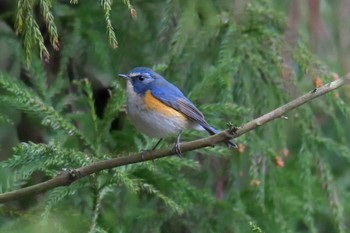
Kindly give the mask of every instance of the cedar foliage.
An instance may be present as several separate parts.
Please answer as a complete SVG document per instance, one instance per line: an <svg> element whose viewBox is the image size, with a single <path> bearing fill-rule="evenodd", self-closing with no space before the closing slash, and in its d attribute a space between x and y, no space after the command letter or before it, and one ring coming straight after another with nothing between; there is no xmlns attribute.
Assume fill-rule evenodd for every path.
<svg viewBox="0 0 350 233"><path fill-rule="evenodd" d="M285 103L293 97L284 84L283 51L290 46L283 41L287 22L280 8L274 7L273 1L253 1L246 3L243 13L233 18L232 1L197 0L139 1L123 3L109 0L93 1L41 1L17 0L15 29L23 39L13 60L20 62L23 71L17 75L2 70L0 74L0 122L4 125L17 125L25 115L30 125L40 132L40 142L28 140L16 143L12 154L0 164L1 192L11 191L55 176L64 170L78 168L98 160L110 158L152 147L155 141L137 133L127 120L124 111L125 96L123 81L115 79L116 73L124 73L134 66L151 66L180 87L207 117L209 123L224 130L228 123L238 126ZM349 129L350 107L343 102L348 97L338 93L333 93L288 113L288 120L277 120L237 139L241 149L234 151L218 146L188 153L182 158L173 157L107 170L78 181L67 187L56 188L44 194L0 206L0 232L313 232L347 232L348 204L348 168L350 158ZM314 88L310 76L326 82L332 80L331 72L310 53L301 40L290 51L294 64L292 68L292 84L299 94ZM112 93L101 115L101 106L97 99L98 89L111 86ZM205 136L197 132L186 132L183 141ZM168 139L160 146L171 146L175 139ZM14 36L7 36L10 44L20 40Z"/></svg>

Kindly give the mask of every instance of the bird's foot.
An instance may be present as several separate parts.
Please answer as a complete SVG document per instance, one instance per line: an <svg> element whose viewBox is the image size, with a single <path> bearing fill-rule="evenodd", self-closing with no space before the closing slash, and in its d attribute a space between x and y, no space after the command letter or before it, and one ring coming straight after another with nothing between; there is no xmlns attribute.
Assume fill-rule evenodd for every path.
<svg viewBox="0 0 350 233"><path fill-rule="evenodd" d="M141 158L143 162L145 159L145 154L151 151L152 150L142 149L141 152Z"/></svg>
<svg viewBox="0 0 350 233"><path fill-rule="evenodd" d="M174 147L175 151L179 157L182 157L182 151L181 153L180 143L176 142Z"/></svg>
<svg viewBox="0 0 350 233"><path fill-rule="evenodd" d="M161 139L163 138L159 139L157 143L154 145L152 149L142 149L141 152L141 157L144 162L145 158L145 154L155 150L163 139Z"/></svg>
<svg viewBox="0 0 350 233"><path fill-rule="evenodd" d="M181 135L182 131L180 131L177 138L174 149L175 149L175 151L179 157L182 157L182 153L180 147Z"/></svg>

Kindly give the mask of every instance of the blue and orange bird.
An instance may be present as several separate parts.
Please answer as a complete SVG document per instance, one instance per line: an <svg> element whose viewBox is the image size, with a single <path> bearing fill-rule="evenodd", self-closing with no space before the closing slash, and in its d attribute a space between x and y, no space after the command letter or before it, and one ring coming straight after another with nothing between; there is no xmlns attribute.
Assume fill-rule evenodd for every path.
<svg viewBox="0 0 350 233"><path fill-rule="evenodd" d="M182 131L189 129L194 129L202 131L207 131L211 136L219 132L209 125L206 121L203 115L195 106L177 87L170 83L159 74L149 68L143 67L137 67L125 74L119 74L119 76L127 80L127 114L132 124L140 131L146 135L153 138L161 138L153 149L155 149L162 139L171 135L178 134L177 140L175 145L175 149L178 154L182 154L179 145ZM237 149L237 145L229 140L226 144Z"/></svg>

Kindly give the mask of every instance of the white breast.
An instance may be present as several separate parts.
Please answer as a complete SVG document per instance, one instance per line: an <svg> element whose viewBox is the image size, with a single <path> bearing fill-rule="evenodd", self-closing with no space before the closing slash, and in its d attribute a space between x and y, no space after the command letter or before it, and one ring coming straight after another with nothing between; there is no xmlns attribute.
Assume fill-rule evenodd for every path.
<svg viewBox="0 0 350 233"><path fill-rule="evenodd" d="M164 115L153 110L149 110L145 105L143 99L138 94L134 92L132 85L127 81L127 110L128 116L132 124L140 131L150 137L159 138L166 137L171 135L176 134L185 129L193 128L196 124L183 120L183 118L175 117L167 117Z"/></svg>

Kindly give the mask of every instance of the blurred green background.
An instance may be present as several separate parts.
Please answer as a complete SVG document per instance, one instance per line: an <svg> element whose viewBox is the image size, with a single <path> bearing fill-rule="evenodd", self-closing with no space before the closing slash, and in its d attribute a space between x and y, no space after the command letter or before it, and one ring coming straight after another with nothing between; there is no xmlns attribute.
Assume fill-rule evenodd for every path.
<svg viewBox="0 0 350 233"><path fill-rule="evenodd" d="M125 83L117 78L117 73L125 73L135 66L147 66L153 68L180 88L201 110L210 124L221 129L227 128L229 123L239 126L323 84L337 79L350 71L350 1L312 0L279 1L275 0L205 0L127 1L1 0L0 8L0 193L7 192L45 181L68 169L78 168L99 160L117 157L152 147L156 141L139 134L128 121L125 112ZM0 232L235 232L257 232L344 233L350 230L350 168L350 88L346 86L306 104L287 114L288 119L278 119L236 139L240 147L236 152L220 146L185 153L182 159L175 156L108 170L80 180L67 187L59 187L45 193L0 205ZM204 133L188 131L183 136L184 141L205 137ZM176 138L168 138L160 147L172 147Z"/></svg>

